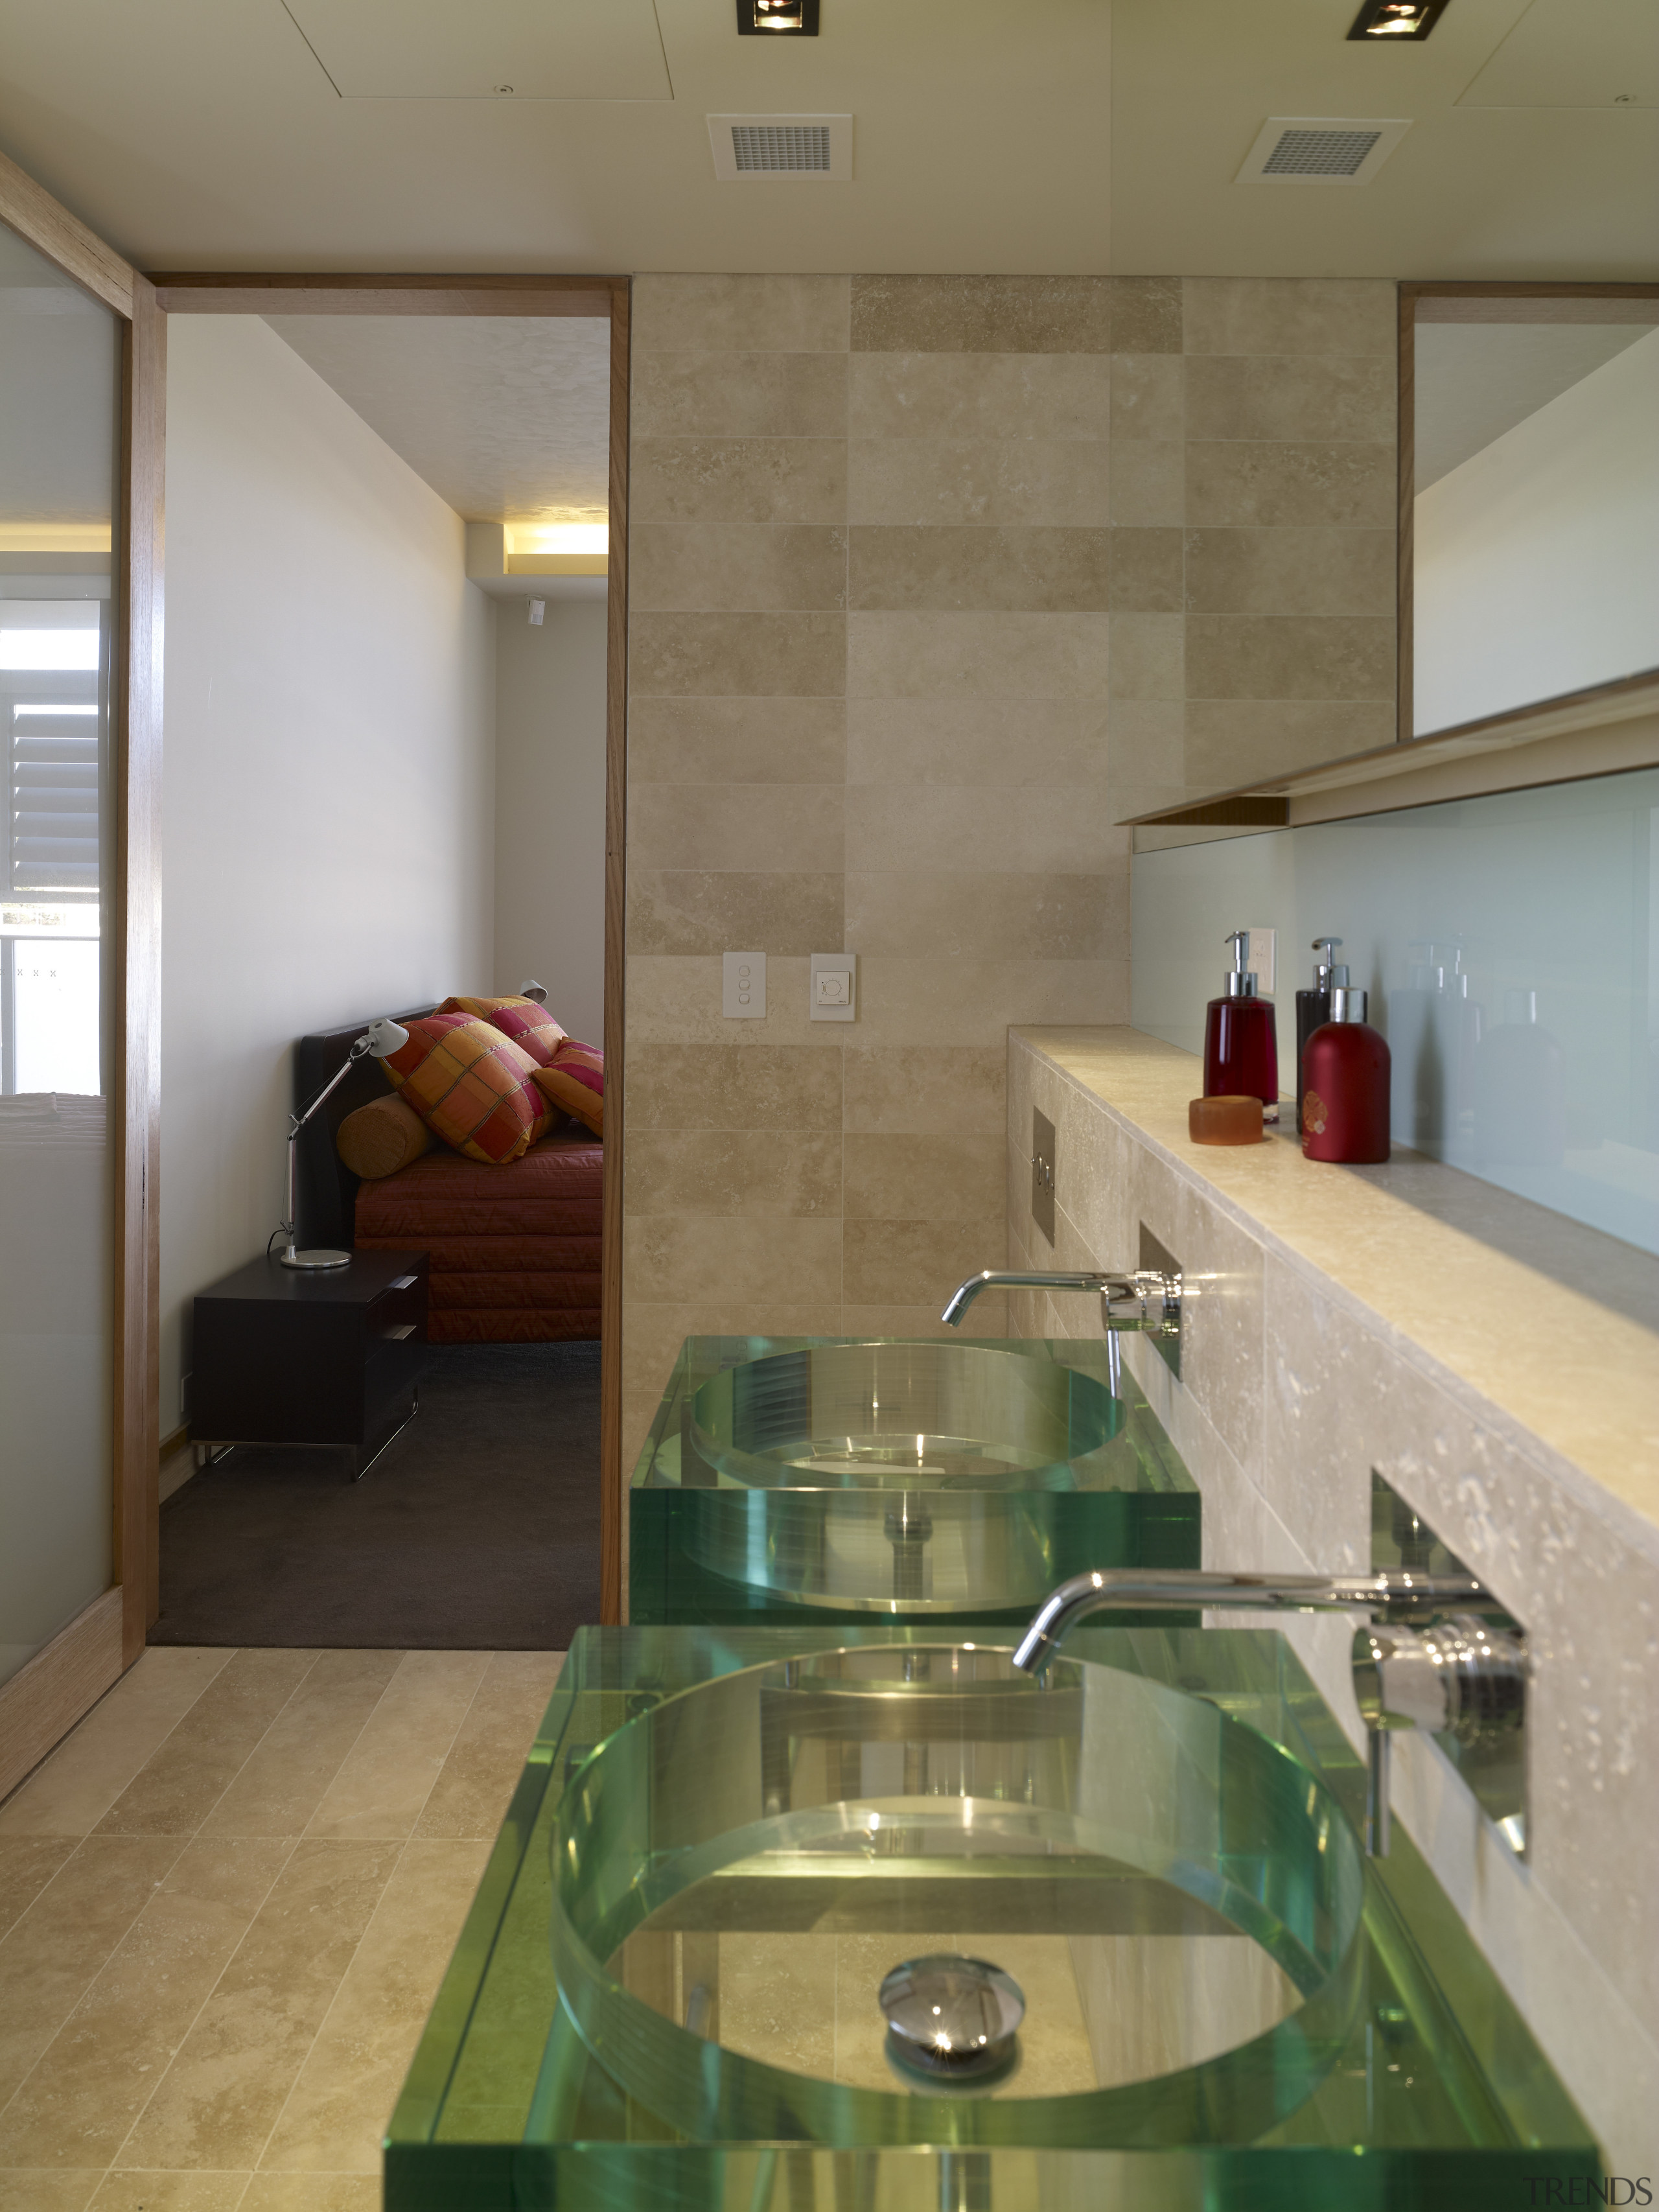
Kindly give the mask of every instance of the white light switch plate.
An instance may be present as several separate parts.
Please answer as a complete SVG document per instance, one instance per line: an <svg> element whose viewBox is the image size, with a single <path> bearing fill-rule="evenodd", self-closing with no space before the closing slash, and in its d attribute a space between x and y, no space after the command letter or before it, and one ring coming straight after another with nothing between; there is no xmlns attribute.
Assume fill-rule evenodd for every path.
<svg viewBox="0 0 1659 2212"><path fill-rule="evenodd" d="M811 956L809 986L809 1015L812 1020L851 1022L856 1018L856 954L844 953L815 953Z"/></svg>
<svg viewBox="0 0 1659 2212"><path fill-rule="evenodd" d="M766 955L760 951L729 951L722 954L722 1013L725 1018L760 1019L766 1018Z"/></svg>
<svg viewBox="0 0 1659 2212"><path fill-rule="evenodd" d="M1258 979L1258 991L1264 996L1273 995L1275 989L1276 946L1276 929L1253 927L1249 928L1247 951L1247 970L1255 974Z"/></svg>

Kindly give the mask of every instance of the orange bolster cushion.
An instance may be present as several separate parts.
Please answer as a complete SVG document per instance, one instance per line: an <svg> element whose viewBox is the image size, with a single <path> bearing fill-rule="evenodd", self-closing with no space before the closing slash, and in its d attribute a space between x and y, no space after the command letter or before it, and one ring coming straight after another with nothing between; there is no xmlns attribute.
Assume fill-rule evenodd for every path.
<svg viewBox="0 0 1659 2212"><path fill-rule="evenodd" d="M467 1157L488 1164L504 1164L518 1158L545 1132L552 1116L532 1079L541 1072L529 1054L487 1022L453 1012L410 1021L407 1042L382 1062L392 1086L438 1138Z"/></svg>
<svg viewBox="0 0 1659 2212"><path fill-rule="evenodd" d="M567 1037L558 1046L550 1066L536 1068L533 1078L538 1089L556 1107L580 1120L598 1137L603 1135L604 1054L599 1049Z"/></svg>
<svg viewBox="0 0 1659 2212"><path fill-rule="evenodd" d="M566 1033L541 1005L519 995L489 998L451 995L436 1011L442 1016L459 1012L486 1022L520 1047L538 1066L548 1066Z"/></svg>
<svg viewBox="0 0 1659 2212"><path fill-rule="evenodd" d="M338 1156L350 1171L364 1180L378 1180L392 1174L433 1147L434 1138L422 1118L403 1097L394 1093L360 1107L343 1120L335 1137Z"/></svg>

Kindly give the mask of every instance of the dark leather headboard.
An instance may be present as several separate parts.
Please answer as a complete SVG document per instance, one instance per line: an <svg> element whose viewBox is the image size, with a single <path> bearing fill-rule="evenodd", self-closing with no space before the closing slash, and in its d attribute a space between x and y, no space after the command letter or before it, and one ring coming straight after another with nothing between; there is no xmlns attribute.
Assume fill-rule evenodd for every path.
<svg viewBox="0 0 1659 2212"><path fill-rule="evenodd" d="M387 1094L390 1088L384 1069L366 1054L301 1132L297 1151L299 1242L301 1246L351 1249L355 1235L355 1200L360 1181L338 1158L334 1139L343 1120L356 1109ZM347 1059L353 1043L364 1034L372 1016L346 1026L301 1037L295 1051L295 1113L301 1111ZM435 1004L401 1011L392 1018L404 1023L435 1012Z"/></svg>

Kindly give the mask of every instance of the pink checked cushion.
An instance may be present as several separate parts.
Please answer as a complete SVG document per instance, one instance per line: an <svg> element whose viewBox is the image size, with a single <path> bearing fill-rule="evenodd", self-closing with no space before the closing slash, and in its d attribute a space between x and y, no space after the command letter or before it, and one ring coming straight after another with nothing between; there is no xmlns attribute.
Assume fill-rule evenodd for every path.
<svg viewBox="0 0 1659 2212"><path fill-rule="evenodd" d="M518 995L490 998L451 995L438 1009L440 1014L462 1013L486 1022L520 1047L538 1066L550 1066L556 1048L566 1034L543 1006Z"/></svg>
<svg viewBox="0 0 1659 2212"><path fill-rule="evenodd" d="M442 1141L472 1159L498 1164L515 1159L544 1133L552 1117L532 1079L540 1072L530 1055L489 1024L461 1013L439 1014L409 1022L407 1042L382 1063L394 1088Z"/></svg>
<svg viewBox="0 0 1659 2212"><path fill-rule="evenodd" d="M600 1049L567 1037L558 1046L550 1066L535 1070L534 1081L544 1097L565 1112L575 1116L597 1135L602 1136L604 1077L604 1056Z"/></svg>

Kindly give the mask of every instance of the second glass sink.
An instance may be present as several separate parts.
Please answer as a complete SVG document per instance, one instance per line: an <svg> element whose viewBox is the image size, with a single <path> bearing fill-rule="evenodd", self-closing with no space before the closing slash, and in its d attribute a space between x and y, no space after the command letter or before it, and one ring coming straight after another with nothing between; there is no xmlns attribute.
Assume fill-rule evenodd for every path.
<svg viewBox="0 0 1659 2212"><path fill-rule="evenodd" d="M1108 1345L1040 1341L690 1339L682 1351L635 1474L631 1505L630 1614L635 1620L734 1623L803 1617L1016 1620L1066 1575L1087 1565L1197 1565L1199 1558L1199 1494L1133 1381L1115 1372Z"/></svg>

